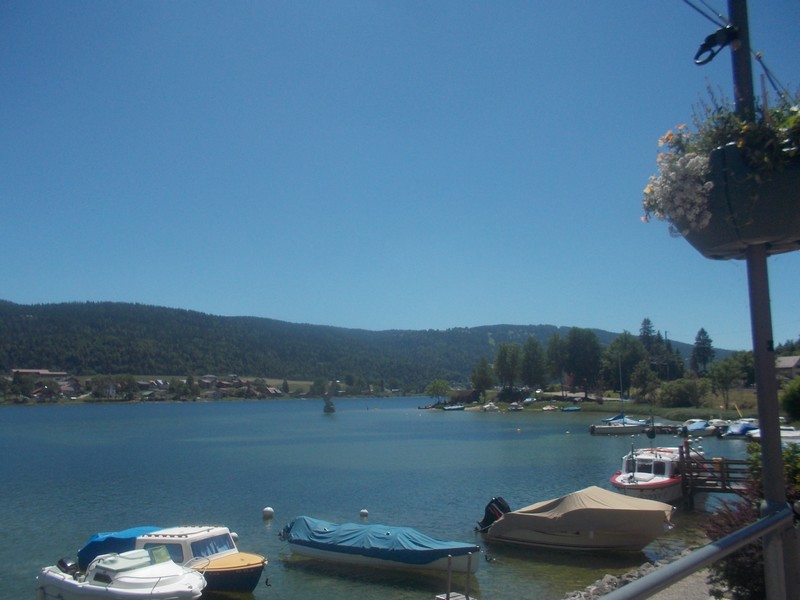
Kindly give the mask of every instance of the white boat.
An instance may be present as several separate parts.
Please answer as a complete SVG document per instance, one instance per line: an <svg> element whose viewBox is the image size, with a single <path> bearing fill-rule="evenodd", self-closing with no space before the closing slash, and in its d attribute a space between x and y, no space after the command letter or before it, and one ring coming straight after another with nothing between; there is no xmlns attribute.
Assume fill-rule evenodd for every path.
<svg viewBox="0 0 800 600"><path fill-rule="evenodd" d="M601 420L601 424L594 424L589 427L590 433L596 435L627 435L640 433L644 432L646 428L650 426L650 422L646 420L633 419L625 416L623 412L615 416Z"/></svg>
<svg viewBox="0 0 800 600"><path fill-rule="evenodd" d="M788 442L796 442L800 443L800 430L799 430L792 426L781 425L779 428L779 433L781 441ZM761 438L761 432L759 428L757 428L746 432L746 437L759 442Z"/></svg>
<svg viewBox="0 0 800 600"><path fill-rule="evenodd" d="M492 402L487 402L481 409L485 412L495 412L499 411L499 408L496 404Z"/></svg>
<svg viewBox="0 0 800 600"><path fill-rule="evenodd" d="M99 555L93 559L84 572L73 562L64 558L56 565L43 568L36 579L37 600L137 600L142 599L165 600L188 600L200 598L206 585L203 575L193 569L181 566L172 561L166 549L162 546L145 550L137 550Z"/></svg>
<svg viewBox="0 0 800 600"><path fill-rule="evenodd" d="M742 438L746 437L747 432L758 429L758 420L753 418L741 418L731 423L721 435L724 438Z"/></svg>
<svg viewBox="0 0 800 600"><path fill-rule="evenodd" d="M511 402L508 407L508 411L522 411L524 407L518 402Z"/></svg>
<svg viewBox="0 0 800 600"><path fill-rule="evenodd" d="M688 444L681 447L657 447L634 449L623 457L621 470L611 476L610 482L616 490L623 494L668 503L676 502L682 499L682 476L680 470L681 451L686 458L693 457L704 458L703 453L693 449Z"/></svg>
<svg viewBox="0 0 800 600"><path fill-rule="evenodd" d="M293 553L306 557L347 564L382 568L443 571L466 573L475 573L480 563L479 558L480 547L473 544L434 539L409 527L349 523L337 524L301 515L293 520L279 533L279 538L288 543Z"/></svg>
<svg viewBox="0 0 800 600"><path fill-rule="evenodd" d="M165 547L173 561L202 573L207 582L209 591L252 592L258 583L267 561L264 556L238 551L233 535L226 526L186 526L163 528L145 526L114 532L98 533L91 537L77 555L80 568L102 552Z"/></svg>
<svg viewBox="0 0 800 600"><path fill-rule="evenodd" d="M717 429L714 425L710 424L708 420L702 419L687 419L679 428L679 433L685 437L698 437L716 435Z"/></svg>
<svg viewBox="0 0 800 600"><path fill-rule="evenodd" d="M634 551L640 550L670 529L673 507L665 503L622 495L596 486L592 486L558 498L537 503L515 511L504 512L498 502L501 498L494 498L486 508L484 520L479 523L479 530L484 531L487 541L542 547L576 550L601 550ZM491 512L503 512L499 518L492 520Z"/></svg>

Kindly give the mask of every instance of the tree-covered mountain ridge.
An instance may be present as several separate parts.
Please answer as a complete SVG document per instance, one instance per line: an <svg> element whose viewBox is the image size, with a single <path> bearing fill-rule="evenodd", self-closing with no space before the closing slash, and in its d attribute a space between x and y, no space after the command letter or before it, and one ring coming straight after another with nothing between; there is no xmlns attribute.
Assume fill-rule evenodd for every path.
<svg viewBox="0 0 800 600"><path fill-rule="evenodd" d="M437 378L457 384L466 384L474 366L483 357L492 362L500 342L524 344L530 336L545 344L554 333L566 337L571 327L548 325L493 325L435 330L395 330L375 331L319 325L291 323L268 318L216 316L196 311L120 302L83 302L25 305L0 300L0 371L40 368L68 372L75 375L116 374L202 375L211 373L297 380L356 378L368 382L415 389ZM604 347L620 334L592 328ZM691 351L691 344L671 341L685 358Z"/></svg>

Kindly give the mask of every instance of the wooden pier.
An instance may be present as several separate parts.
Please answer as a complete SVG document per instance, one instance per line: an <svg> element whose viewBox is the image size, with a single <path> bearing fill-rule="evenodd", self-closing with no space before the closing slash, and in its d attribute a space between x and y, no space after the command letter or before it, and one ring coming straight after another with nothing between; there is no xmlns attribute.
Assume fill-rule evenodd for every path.
<svg viewBox="0 0 800 600"><path fill-rule="evenodd" d="M694 494L704 492L742 494L751 475L746 460L740 459L712 458L701 458L690 453L686 457L682 447L681 456L682 488L684 503L687 507L692 508Z"/></svg>

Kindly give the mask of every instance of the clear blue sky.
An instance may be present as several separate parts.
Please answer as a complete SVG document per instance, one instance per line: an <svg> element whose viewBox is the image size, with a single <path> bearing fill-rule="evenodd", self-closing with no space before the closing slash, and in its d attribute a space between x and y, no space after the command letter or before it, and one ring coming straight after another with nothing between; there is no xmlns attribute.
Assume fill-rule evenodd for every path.
<svg viewBox="0 0 800 600"><path fill-rule="evenodd" d="M717 27L679 0L437 1L47 1L5 0L0 3L0 298L23 304L74 301L122 301L189 309L219 315L268 317L286 321L368 329L439 329L497 324L548 324L637 332L645 316L671 339L692 343L699 328L705 328L717 348L751 348L747 279L744 261L708 261L681 239L670 238L665 223L641 223L641 191L654 171L658 136L689 118L708 83L731 95L731 59L727 49L705 68L691 62L700 42ZM783 84L795 90L800 82L800 1L750 2L751 42ZM774 338L778 343L800 336L800 251L769 259ZM705 0L724 14L727 2Z"/></svg>

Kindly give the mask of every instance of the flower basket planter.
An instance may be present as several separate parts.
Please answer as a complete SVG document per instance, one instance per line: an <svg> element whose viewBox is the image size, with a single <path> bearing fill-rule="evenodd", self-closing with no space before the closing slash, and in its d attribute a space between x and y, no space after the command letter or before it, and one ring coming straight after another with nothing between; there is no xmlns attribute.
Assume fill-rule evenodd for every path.
<svg viewBox="0 0 800 600"><path fill-rule="evenodd" d="M709 165L713 186L709 196L709 210L712 216L707 226L700 230L690 230L683 235L691 245L708 259L743 259L748 246L766 244L768 256L800 249L800 157L793 158L782 170L761 174L758 179L743 161L740 151L733 143L715 150L709 155Z"/></svg>

